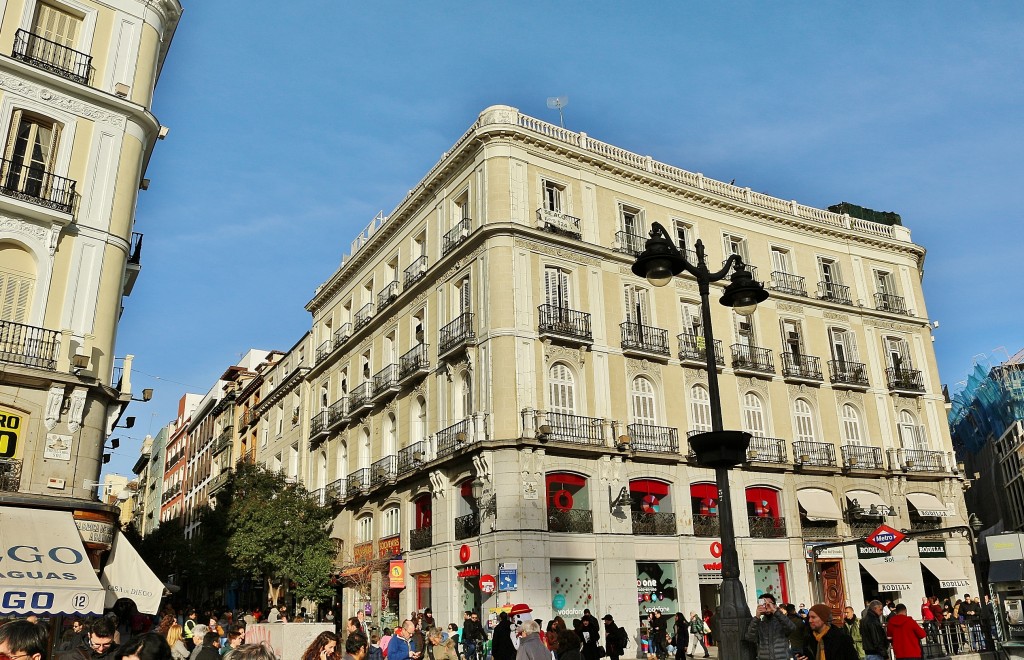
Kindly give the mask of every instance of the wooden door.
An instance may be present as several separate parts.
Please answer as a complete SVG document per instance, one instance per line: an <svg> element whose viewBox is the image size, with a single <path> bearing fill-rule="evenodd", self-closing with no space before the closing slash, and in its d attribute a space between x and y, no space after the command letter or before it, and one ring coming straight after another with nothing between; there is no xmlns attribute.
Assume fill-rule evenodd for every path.
<svg viewBox="0 0 1024 660"><path fill-rule="evenodd" d="M819 564L821 568L820 572L824 602L832 610L833 622L843 618L845 606L845 591L841 561L823 562Z"/></svg>

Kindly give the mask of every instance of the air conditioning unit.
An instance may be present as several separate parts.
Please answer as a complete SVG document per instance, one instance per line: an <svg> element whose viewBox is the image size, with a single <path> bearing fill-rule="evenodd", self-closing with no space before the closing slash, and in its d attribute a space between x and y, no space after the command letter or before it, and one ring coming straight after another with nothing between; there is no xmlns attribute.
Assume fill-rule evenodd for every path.
<svg viewBox="0 0 1024 660"><path fill-rule="evenodd" d="M810 456L807 454L801 454L800 457L800 461L801 463L805 463L809 462Z"/></svg>
<svg viewBox="0 0 1024 660"><path fill-rule="evenodd" d="M748 461L752 461L757 459L758 455L758 450L754 449L748 449L746 456Z"/></svg>
<svg viewBox="0 0 1024 660"><path fill-rule="evenodd" d="M855 456L848 458L848 464L852 466L857 464L859 459Z"/></svg>
<svg viewBox="0 0 1024 660"><path fill-rule="evenodd" d="M412 457L413 461L422 462L425 460L425 452L419 451L415 451L417 452L413 452Z"/></svg>
<svg viewBox="0 0 1024 660"><path fill-rule="evenodd" d="M126 98L129 94L130 88L127 84L121 83L116 83L114 86L114 94L121 98Z"/></svg>

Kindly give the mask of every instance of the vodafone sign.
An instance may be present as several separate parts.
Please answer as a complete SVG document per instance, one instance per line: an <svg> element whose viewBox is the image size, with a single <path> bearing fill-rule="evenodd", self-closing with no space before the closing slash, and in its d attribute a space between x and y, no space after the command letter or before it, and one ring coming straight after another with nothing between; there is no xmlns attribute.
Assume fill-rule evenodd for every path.
<svg viewBox="0 0 1024 660"><path fill-rule="evenodd" d="M895 529L883 524L865 538L866 543L888 553L906 538L904 534Z"/></svg>

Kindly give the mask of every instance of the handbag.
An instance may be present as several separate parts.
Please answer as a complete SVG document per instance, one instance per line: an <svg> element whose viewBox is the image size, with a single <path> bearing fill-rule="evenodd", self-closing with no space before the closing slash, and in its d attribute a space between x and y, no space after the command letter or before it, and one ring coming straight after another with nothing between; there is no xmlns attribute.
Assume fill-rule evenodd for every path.
<svg viewBox="0 0 1024 660"><path fill-rule="evenodd" d="M606 651L604 647L605 646L600 646L595 647L597 648L597 656L598 658L602 658L606 656Z"/></svg>
<svg viewBox="0 0 1024 660"><path fill-rule="evenodd" d="M703 623L703 632L706 634L710 634L712 631L710 627L706 621L704 622Z"/></svg>

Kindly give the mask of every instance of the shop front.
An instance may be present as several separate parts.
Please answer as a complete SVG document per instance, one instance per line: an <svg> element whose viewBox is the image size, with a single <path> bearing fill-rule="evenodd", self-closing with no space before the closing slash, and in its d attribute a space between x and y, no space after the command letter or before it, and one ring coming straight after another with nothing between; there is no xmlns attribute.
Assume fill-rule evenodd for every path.
<svg viewBox="0 0 1024 660"><path fill-rule="evenodd" d="M553 616L560 616L568 623L582 616L584 609L595 609L594 597L595 585L593 562L587 561L558 561L552 560L550 567L551 584L550 592Z"/></svg>

